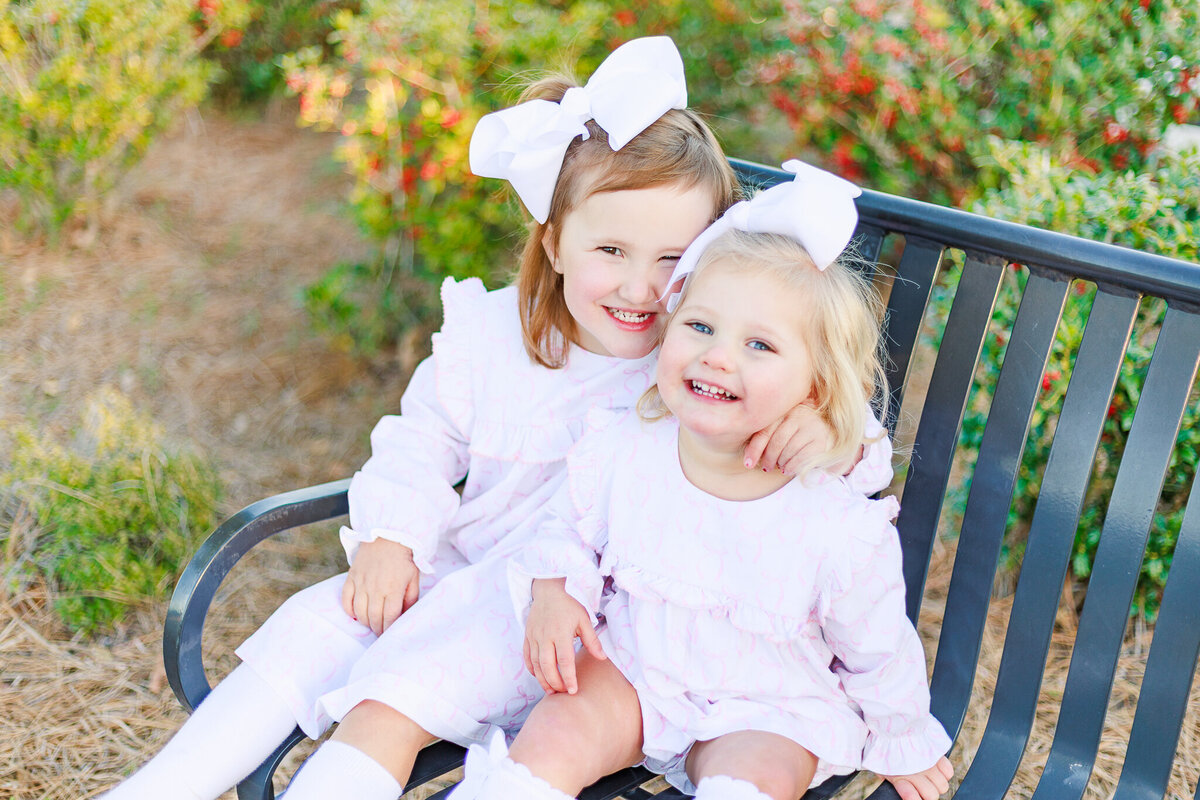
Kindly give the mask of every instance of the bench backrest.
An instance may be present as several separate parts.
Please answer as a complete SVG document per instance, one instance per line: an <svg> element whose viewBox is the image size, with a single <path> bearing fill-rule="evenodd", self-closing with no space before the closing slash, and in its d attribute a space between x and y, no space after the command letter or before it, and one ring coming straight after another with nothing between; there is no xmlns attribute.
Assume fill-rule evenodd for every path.
<svg viewBox="0 0 1200 800"><path fill-rule="evenodd" d="M1094 765L1134 593L1156 507L1187 403L1196 403L1193 389L1200 352L1200 266L865 190L858 203L860 252L872 262L904 241L886 307L891 394L887 424L894 432L935 281L947 262L947 249L961 251L962 267L916 429L899 518L910 617L916 621L960 438L965 408L1004 273L1014 263L1030 270L995 386L961 523L931 683L933 711L955 738L967 713L1021 460L1055 334L1073 281L1096 284L1092 307L1061 408L1028 533L986 731L960 791L970 796L1002 797L1016 772L1034 723L1047 655L1102 432L1140 302L1146 296L1164 298L1167 308L1111 492L1074 643L1053 742L1035 798L1069 800L1083 795ZM1173 555L1116 797L1162 797L1166 790L1200 648L1200 501L1189 504ZM747 162L733 161L744 184L764 186L791 179L789 174Z"/></svg>

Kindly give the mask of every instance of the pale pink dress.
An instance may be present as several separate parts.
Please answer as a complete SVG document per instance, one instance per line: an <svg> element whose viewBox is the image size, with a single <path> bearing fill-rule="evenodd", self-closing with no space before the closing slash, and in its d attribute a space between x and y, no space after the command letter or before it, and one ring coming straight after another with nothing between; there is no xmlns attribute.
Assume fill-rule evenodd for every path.
<svg viewBox="0 0 1200 800"><path fill-rule="evenodd" d="M568 457L568 478L552 502L552 519L512 562L510 579L519 612L527 611L532 577L567 576L567 590L603 621L599 633L606 653L637 690L642 708L647 764L685 791L694 792L682 766L693 743L741 730L769 731L797 741L820 759L814 783L861 767L881 774L911 774L932 766L950 747L950 739L930 712L925 659L916 632L906 617L899 540L892 521L899 508L896 499L869 500L842 478L814 472L803 484L798 478L765 498L746 502L725 501L699 490L685 478L678 462L676 420L645 422L631 412L594 414L594 426ZM608 577L616 592L604 590Z"/></svg>
<svg viewBox="0 0 1200 800"><path fill-rule="evenodd" d="M524 349L514 287L487 292L480 281L443 283L444 325L433 341L433 355L418 367L401 401L401 415L384 417L371 434L372 456L353 479L349 491L350 523L340 534L351 561L360 543L381 537L409 545L422 574L422 599L377 641L369 629L346 615L339 603L344 573L300 592L284 603L236 653L285 697L305 732L314 738L361 699L375 695L408 713L436 734L464 743L483 740L493 719L507 727L516 723L541 693L535 683L530 691L520 666L521 630L512 617L503 560L487 558L518 530L534 531L545 504L563 478L566 453L584 429L589 407L630 408L653 380L655 355L633 360L603 357L572 347L567 367L555 371L533 363ZM382 689L359 681L387 662L399 666L402 675ZM466 476L461 495L452 487ZM338 692L358 680L357 690ZM510 664L515 641L516 669Z"/></svg>

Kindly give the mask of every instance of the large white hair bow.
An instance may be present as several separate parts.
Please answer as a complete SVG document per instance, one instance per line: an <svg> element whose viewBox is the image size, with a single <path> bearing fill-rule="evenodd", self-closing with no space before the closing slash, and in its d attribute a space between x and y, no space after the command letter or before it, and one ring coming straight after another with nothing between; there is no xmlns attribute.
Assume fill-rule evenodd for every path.
<svg viewBox="0 0 1200 800"><path fill-rule="evenodd" d="M570 88L559 103L536 99L484 116L477 124L469 146L469 164L474 175L507 179L535 219L543 224L548 216L551 199L568 145L577 136L589 137L584 123L593 119L607 133L610 146L616 152L671 109L687 108L687 94L681 56L670 37L660 36L631 40L613 51L584 86Z"/></svg>
<svg viewBox="0 0 1200 800"><path fill-rule="evenodd" d="M682 286L673 294L669 290L692 273L702 253L717 237L732 229L755 233L775 233L791 237L804 247L819 270L824 270L841 254L853 235L858 217L854 199L862 193L856 185L836 175L801 161L793 159L783 163L783 169L794 174L793 181L778 184L732 206L692 242L679 259L668 285L667 309L673 311L682 294Z"/></svg>

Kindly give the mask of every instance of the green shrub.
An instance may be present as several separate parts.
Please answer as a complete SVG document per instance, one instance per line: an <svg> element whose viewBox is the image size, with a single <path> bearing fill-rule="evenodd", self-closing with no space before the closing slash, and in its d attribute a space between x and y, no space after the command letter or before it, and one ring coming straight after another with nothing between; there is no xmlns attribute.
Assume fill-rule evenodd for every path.
<svg viewBox="0 0 1200 800"><path fill-rule="evenodd" d="M23 204L23 225L41 225L53 232L73 216L88 217L95 214L100 197L145 150L154 135L168 125L177 111L200 101L215 68L196 56L229 22L237 23L240 4L231 2L202 15L190 0L150 0L132 3L115 0L0 0L0 190L14 189Z"/></svg>
<svg viewBox="0 0 1200 800"><path fill-rule="evenodd" d="M67 447L30 428L17 432L8 473L0 473L0 509L10 518L0 527L5 553L5 572L10 585L43 579L50 588L56 610L69 627L89 634L119 623L128 608L167 593L200 536L214 526L221 487L214 467L194 452L167 447L160 427L132 408L127 398L112 390L102 390L89 400L74 446Z"/></svg>
<svg viewBox="0 0 1200 800"><path fill-rule="evenodd" d="M467 147L476 122L484 114L515 100L513 92L503 90L517 72L562 63L575 67L565 56L577 43L599 40L609 11L596 2L541 3L518 0L481 4L471 0L379 0L362 3L360 14L343 10L334 15L334 56L326 57L319 48L309 47L284 58L288 85L299 94L302 124L341 132L338 156L355 180L349 201L360 228L380 245L374 263L343 266L308 291L306 302L321 326L369 351L395 340L406 325L405 315L391 315L388 310L406 303L393 295L399 279L413 276L432 283L444 276L479 276L495 285L513 269L520 219L515 202L498 202L501 182L476 178L468 170ZM372 319L366 326L339 327L341 320Z"/></svg>
<svg viewBox="0 0 1200 800"><path fill-rule="evenodd" d="M1007 189L988 191L973 209L979 213L1193 261L1200 261L1200 154L1159 154L1157 166L1144 172L1085 174L1055 162L1047 152L1029 144L991 140L988 157L1012 179ZM1163 302L1147 299L1141 305L1103 431L1092 482L1077 532L1071 571L1082 580L1089 575L1104 516L1140 392L1166 310ZM1094 286L1077 281L1070 291L1043 378L1041 392L1032 417L1029 442L1019 470L1009 522L1015 546L1009 555L1018 556L1037 499L1042 469L1048 457L1057 418L1094 297ZM1134 609L1151 620L1156 613L1200 449L1200 390L1193 389L1154 518ZM1028 273L1022 269L1006 272L964 420L963 443L970 452L977 454L1001 362ZM948 286L937 288L936 304L944 308L954 287L953 278ZM957 487L950 504L962 508L969 484Z"/></svg>
<svg viewBox="0 0 1200 800"><path fill-rule="evenodd" d="M208 58L220 66L222 73L213 90L216 97L230 102L253 103L285 92L285 78L281 63L282 55L308 47L318 47L328 52L326 41L333 28L334 13L344 9L356 11L360 4L355 0L284 0L278 3L267 0L248 0L248 14L244 26L224 30L207 51Z"/></svg>
<svg viewBox="0 0 1200 800"><path fill-rule="evenodd" d="M394 262L378 260L365 262L342 262L329 269L323 276L304 288L302 300L315 330L328 338L333 345L344 351L370 357L395 344L402 332L432 332L440 325L440 305L428 282L409 274L398 274Z"/></svg>
<svg viewBox="0 0 1200 800"><path fill-rule="evenodd" d="M1167 124L1195 117L1200 89L1200 6L1192 0L1121 0L1099 3L1089 0L979 0L854 0L840 4L821 0L795 0L765 20L761 56L749 60L733 84L753 89L742 106L725 108L745 129L786 127L790 134L780 154L805 154L872 188L940 202L969 205L981 185L999 187L1006 176L979 172L977 161L985 134L1042 144L1062 163L1088 170L1142 168Z"/></svg>
<svg viewBox="0 0 1200 800"><path fill-rule="evenodd" d="M341 157L356 180L350 201L362 229L381 244L375 263L345 266L308 297L321 325L335 328L338 317L375 314L372 298L388 298L388 275L409 274L432 280L448 275L503 279L520 224L513 203L496 203L497 181L478 181L466 170L466 146L477 118L515 99L510 87L530 70L566 65L586 77L617 44L638 36L669 33L679 45L688 75L690 104L707 115L731 153L769 162L800 154L875 188L937 201L968 204L986 189L1003 187L1008 177L988 165L982 143L987 133L1051 146L1056 160L1088 170L1141 168L1167 124L1195 117L1200 91L1200 8L1187 0L1123 0L1098 6L1088 0L986 0L975 4L940 0L800 0L783 4L761 0L623 0L607 5L587 0L502 0L482 4L468 0L366 0L356 14L344 9L333 17L332 53L311 47L285 59L288 85L300 95L304 123L342 132ZM386 343L398 333L399 323L373 327ZM334 284L352 292L332 294Z"/></svg>

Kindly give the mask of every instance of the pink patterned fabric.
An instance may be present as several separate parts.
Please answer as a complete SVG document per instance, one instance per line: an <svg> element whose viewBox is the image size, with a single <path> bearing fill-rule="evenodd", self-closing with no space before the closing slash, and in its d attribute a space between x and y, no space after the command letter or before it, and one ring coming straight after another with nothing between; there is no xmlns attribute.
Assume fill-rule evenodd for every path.
<svg viewBox="0 0 1200 800"><path fill-rule="evenodd" d="M379 638L345 614L340 603L343 574L291 596L236 653L286 698L302 729L314 739L362 699L377 699L418 720L427 730L461 744L477 742L497 726L511 732L541 692L519 664L523 632L513 621L511 600L503 577L506 567L486 563L512 552L537 531L548 501L565 478L567 451L586 428L588 408L630 409L653 380L655 355L635 360L603 357L572 347L567 367L554 371L534 364L524 350L514 287L488 292L478 280L443 283L444 325L434 339L434 355L418 367L401 401L401 415L383 417L371 435L372 456L351 481L350 523L340 534L351 561L360 543L382 537L412 546L421 575L422 599ZM890 446L884 441L871 447L853 475L871 492L890 481ZM494 680L479 684L475 674L484 668ZM452 486L467 475L461 497Z"/></svg>
<svg viewBox="0 0 1200 800"><path fill-rule="evenodd" d="M459 594L431 591L449 575L513 547L535 527L544 506L565 475L565 454L585 428L590 407L630 408L654 379L654 355L635 360L601 357L573 347L567 367L553 371L532 363L524 349L514 287L488 293L477 279L443 284L444 326L434 338L434 355L418 367L401 401L401 415L384 417L372 432L372 456L354 477L349 491L350 525L341 531L350 561L361 542L383 537L411 546L422 575L421 615L408 612L388 630L388 640L402 641L405 628L417 630L405 646L421 649L426 630L441 625L441 636L463 644L450 656L477 664L504 657L489 650L497 644L486 634L470 642L468 617L489 619L489 607L512 624L511 605L503 579L486 598L466 581L454 582ZM372 631L345 615L340 603L343 574L290 597L236 653L286 697L303 730L315 739L333 720L317 702L321 696L345 688L353 667L377 644ZM487 714L492 699L500 709L525 691L516 679L480 705L448 714L444 726L461 723L462 715ZM518 625L510 624L518 654L523 635ZM452 487L467 474L461 497ZM432 673L421 669L417 681Z"/></svg>
<svg viewBox="0 0 1200 800"><path fill-rule="evenodd" d="M381 537L411 546L422 572L438 571L437 543L445 539L469 562L474 563L541 508L561 479L566 452L583 431L588 408L631 408L653 380L655 356L626 360L600 356L572 347L566 367L554 371L533 363L524 350L514 286L488 293L476 278L457 283L448 278L441 289L446 321L434 340L434 354L417 369L401 403L401 415L384 417L372 432L372 456L353 478L350 490L350 526L341 532L351 561L359 543ZM467 476L461 499L452 486Z"/></svg>
<svg viewBox="0 0 1200 800"><path fill-rule="evenodd" d="M375 642L350 668L343 685L319 698L320 714L337 721L363 700L375 700L398 710L437 737L465 745L486 743L498 730L513 736L543 693L536 680L525 670L522 653L523 629L513 615L507 591L507 559L491 557L449 575Z"/></svg>
<svg viewBox="0 0 1200 800"><path fill-rule="evenodd" d="M868 500L845 479L818 472L751 503L720 500L692 486L679 468L675 420L646 423L632 413L596 413L589 431L569 454L567 483L551 502L551 520L514 560L509 574L519 611L527 607L531 578L567 575L569 592L605 621L600 633L605 651L638 691L642 706L647 763L686 791L694 791L683 772L683 759L692 743L740 730L762 730L788 736L820 759L816 781L862 767L883 774L908 774L930 767L951 745L941 725L930 715L924 655L917 634L905 616L899 540L891 522L898 510L896 499ZM616 593L602 594L605 577L611 577Z"/></svg>

